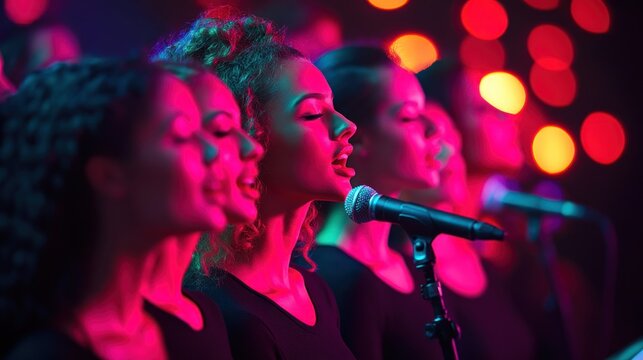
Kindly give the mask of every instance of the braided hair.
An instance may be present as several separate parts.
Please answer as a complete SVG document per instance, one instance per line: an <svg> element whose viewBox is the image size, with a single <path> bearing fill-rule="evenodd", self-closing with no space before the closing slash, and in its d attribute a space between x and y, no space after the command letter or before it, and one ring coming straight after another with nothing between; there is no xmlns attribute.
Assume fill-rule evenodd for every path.
<svg viewBox="0 0 643 360"><path fill-rule="evenodd" d="M28 76L15 94L0 105L0 245L0 334L6 347L29 331L57 323L89 296L89 292L103 284L89 283L90 275L94 281L96 274L89 274L91 261L97 247L97 222L94 195L85 175L85 167L90 157L98 155L123 160L130 154L134 132L150 105L151 91L161 73L161 68L133 61L95 60L71 64L60 63Z"/></svg>
<svg viewBox="0 0 643 360"><path fill-rule="evenodd" d="M205 13L191 24L188 29L159 43L150 57L155 60L167 60L177 62L198 62L216 74L231 89L242 111L242 126L269 152L269 137L267 124L266 103L274 96L276 79L282 61L297 58L305 58L300 52L286 44L284 32L267 20L252 15L242 16L223 14L228 8L218 8ZM201 268L207 273L209 268L214 265L224 266L233 262L250 260L255 240L263 233L263 225L260 218L253 223L235 226L223 234L223 244L214 252L211 246L200 246ZM314 232L316 213L315 207L311 206L302 227L297 248L312 266L308 253L314 242Z"/></svg>

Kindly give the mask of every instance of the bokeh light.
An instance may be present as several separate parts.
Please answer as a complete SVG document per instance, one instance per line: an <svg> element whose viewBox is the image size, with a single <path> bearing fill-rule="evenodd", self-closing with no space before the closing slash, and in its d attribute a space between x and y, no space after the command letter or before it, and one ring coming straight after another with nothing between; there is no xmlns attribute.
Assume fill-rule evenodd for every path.
<svg viewBox="0 0 643 360"><path fill-rule="evenodd" d="M527 4L536 9L541 10L552 10L558 7L559 5L559 0L524 0Z"/></svg>
<svg viewBox="0 0 643 360"><path fill-rule="evenodd" d="M390 51L398 56L400 60L400 65L408 70L416 73L426 68L438 59L438 51L436 46L430 39L423 35L413 33L399 36L390 44L389 49Z"/></svg>
<svg viewBox="0 0 643 360"><path fill-rule="evenodd" d="M563 70L568 68L572 63L574 56L574 51L571 39L564 30L556 26L547 24L535 27L530 33L528 39L528 49L531 56L538 65L545 69L552 70Z"/></svg>
<svg viewBox="0 0 643 360"><path fill-rule="evenodd" d="M54 63L58 62L73 61L78 60L81 56L81 49L76 35L67 27L63 25L53 25L51 26L41 27L37 30L33 32L29 45L32 50L32 54L30 62L34 69L47 67Z"/></svg>
<svg viewBox="0 0 643 360"><path fill-rule="evenodd" d="M465 29L474 37L484 40L494 40L503 35L507 28L508 24L508 19L507 14L503 6L498 2L494 0L468 0L463 6L460 14L462 23Z"/></svg>
<svg viewBox="0 0 643 360"><path fill-rule="evenodd" d="M582 125L580 134L582 146L589 157L598 163L607 165L616 161L623 153L626 141L624 129L618 120L610 114L603 112L594 112L587 116Z"/></svg>
<svg viewBox="0 0 643 360"><path fill-rule="evenodd" d="M572 17L579 27L591 33L605 33L609 30L610 24L610 15L609 10L606 5L602 0L571 0L571 11Z"/></svg>
<svg viewBox="0 0 643 360"><path fill-rule="evenodd" d="M577 86L575 76L571 69L556 71L548 70L543 68L537 64L533 64L530 73L530 81L531 87L537 97L550 106L561 107L570 105L573 101L576 95Z"/></svg>
<svg viewBox="0 0 643 360"><path fill-rule="evenodd" d="M24 25L31 24L42 16L48 7L48 0L5 0L4 4L7 17L13 22L20 25Z"/></svg>
<svg viewBox="0 0 643 360"><path fill-rule="evenodd" d="M436 272L439 277L442 284L461 296L469 298L475 298L480 296L485 290L488 284L485 272L479 257L471 241L443 234L437 237L433 243L434 251L441 261L436 262Z"/></svg>
<svg viewBox="0 0 643 360"><path fill-rule="evenodd" d="M288 33L288 39L292 46L301 52L309 58L317 58L323 53L332 49L338 48L342 44L343 36L341 26L338 20L329 16L320 16L319 18L313 19L304 27L296 29L291 29Z"/></svg>
<svg viewBox="0 0 643 360"><path fill-rule="evenodd" d="M467 36L460 45L460 57L463 64L472 69L484 71L494 71L503 68L505 63L505 53L503 45L497 40L481 40L471 36Z"/></svg>
<svg viewBox="0 0 643 360"><path fill-rule="evenodd" d="M518 114L524 105L526 100L526 93L522 82L515 76L506 72L494 72L484 76L481 80L479 85L480 95L490 104L499 110L511 114Z"/></svg>
<svg viewBox="0 0 643 360"><path fill-rule="evenodd" d="M384 10L393 10L398 9L407 4L408 0L368 0L369 3L373 6L379 9Z"/></svg>
<svg viewBox="0 0 643 360"><path fill-rule="evenodd" d="M554 126L544 126L536 135L532 143L532 152L535 162L541 170L549 174L558 174L566 170L571 164L574 159L575 153L575 148L574 141L568 133L560 127Z"/></svg>

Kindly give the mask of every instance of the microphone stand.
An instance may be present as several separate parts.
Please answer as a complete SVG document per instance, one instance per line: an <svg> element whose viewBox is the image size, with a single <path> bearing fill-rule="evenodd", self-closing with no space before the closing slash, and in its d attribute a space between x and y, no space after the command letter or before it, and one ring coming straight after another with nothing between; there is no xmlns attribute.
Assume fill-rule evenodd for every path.
<svg viewBox="0 0 643 360"><path fill-rule="evenodd" d="M568 352L567 356L573 359L579 359L575 352L575 337L570 322L571 305L570 300L564 290L565 286L561 282L556 273L558 267L557 252L550 233L543 231L542 224L542 217L537 214L529 214L527 220L527 240L537 246L539 255L551 293L545 305L545 308L555 312L561 323L564 336L563 337Z"/></svg>
<svg viewBox="0 0 643 360"><path fill-rule="evenodd" d="M430 301L434 314L434 318L431 323L425 324L425 335L431 339L438 339L441 347L444 359L449 360L456 360L459 358L455 342L455 339L459 337L459 331L457 325L449 319L443 302L441 284L436 280L434 269L436 258L431 245L436 235L430 236L409 234L413 245L414 263L417 269L424 271L425 283L420 285L420 290L424 299Z"/></svg>

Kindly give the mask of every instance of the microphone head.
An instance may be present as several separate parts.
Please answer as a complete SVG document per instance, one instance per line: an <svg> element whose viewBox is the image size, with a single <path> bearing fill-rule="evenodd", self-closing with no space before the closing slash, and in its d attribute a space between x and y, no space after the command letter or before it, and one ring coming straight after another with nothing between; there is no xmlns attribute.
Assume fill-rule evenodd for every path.
<svg viewBox="0 0 643 360"><path fill-rule="evenodd" d="M486 211L497 212L503 208L503 200L508 191L513 190L511 184L509 184L509 180L500 175L493 175L484 184L481 196L482 202L482 206Z"/></svg>
<svg viewBox="0 0 643 360"><path fill-rule="evenodd" d="M369 205L371 198L378 193L371 187L364 185L359 185L351 190L345 199L344 208L346 213L350 219L357 223L364 223L373 220L373 218L370 213Z"/></svg>

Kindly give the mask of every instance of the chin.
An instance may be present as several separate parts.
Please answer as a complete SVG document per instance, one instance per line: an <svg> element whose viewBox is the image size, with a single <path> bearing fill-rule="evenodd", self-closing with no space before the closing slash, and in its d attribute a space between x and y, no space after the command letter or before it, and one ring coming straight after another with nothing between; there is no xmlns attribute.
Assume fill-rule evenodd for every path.
<svg viewBox="0 0 643 360"><path fill-rule="evenodd" d="M343 202L348 194L352 188L350 185L346 186L342 185L328 190L321 193L315 200L323 201L336 202Z"/></svg>
<svg viewBox="0 0 643 360"><path fill-rule="evenodd" d="M215 232L218 233L222 232L225 228L227 221L225 217L223 216L217 215L215 216L211 216L207 221L204 228L201 229L201 231Z"/></svg>
<svg viewBox="0 0 643 360"><path fill-rule="evenodd" d="M226 213L230 223L231 224L237 225L251 223L255 221L257 217L257 209L253 206L251 209L250 207L246 208L236 209L232 211Z"/></svg>
<svg viewBox="0 0 643 360"><path fill-rule="evenodd" d="M340 198L340 201L344 201L344 200L348 194L352 189L353 188L350 182L350 179L347 179L341 183L338 187L339 189L338 193Z"/></svg>

